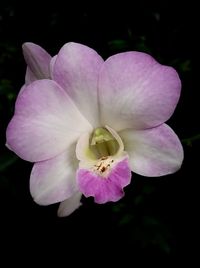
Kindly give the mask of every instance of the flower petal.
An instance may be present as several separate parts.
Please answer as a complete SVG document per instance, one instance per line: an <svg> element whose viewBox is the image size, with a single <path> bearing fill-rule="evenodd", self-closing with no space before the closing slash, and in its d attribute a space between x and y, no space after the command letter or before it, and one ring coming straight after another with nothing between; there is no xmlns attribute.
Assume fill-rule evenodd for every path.
<svg viewBox="0 0 200 268"><path fill-rule="evenodd" d="M131 170L130 170L127 157L120 160L114 165L109 173L106 177L101 176L91 170L87 169L81 168L77 171L77 182L80 190L86 197L93 196L96 203L102 204L110 201L114 202L120 200L124 195L123 188L129 184L131 180Z"/></svg>
<svg viewBox="0 0 200 268"><path fill-rule="evenodd" d="M173 68L161 65L150 56L144 53L136 52L128 52L115 55L109 58L104 64L101 70L99 78L99 92L100 104L101 120L103 125L110 125L117 131L127 128L142 129L156 126L166 121L173 113L180 95L181 83L177 73Z"/></svg>
<svg viewBox="0 0 200 268"><path fill-rule="evenodd" d="M38 80L37 76L33 73L29 67L28 66L26 70L25 81L26 86L27 85L31 83L36 80Z"/></svg>
<svg viewBox="0 0 200 268"><path fill-rule="evenodd" d="M139 129L138 131L131 129L124 130L119 133L123 140L124 141L125 149L129 155L129 160L132 171L141 175L152 177L165 175L173 173L179 169L182 163L183 159L183 149L181 144L177 136L169 126L165 124L158 126L158 127L141 131Z"/></svg>
<svg viewBox="0 0 200 268"><path fill-rule="evenodd" d="M87 120L82 116L74 104L63 89L55 82L51 80L38 80L29 85L18 97L16 103L15 114L7 129L7 145L17 154L22 158L29 161L36 162L49 159L59 154L68 148L71 144L75 142L83 132L91 131L91 127Z"/></svg>
<svg viewBox="0 0 200 268"><path fill-rule="evenodd" d="M73 196L68 199L67 199L60 204L59 208L57 213L59 217L63 217L68 216L81 206L83 204L79 201L81 200L82 193L78 192L73 195Z"/></svg>
<svg viewBox="0 0 200 268"><path fill-rule="evenodd" d="M38 162L34 165L31 173L30 182L30 191L35 202L41 205L47 205L62 201L72 196L78 190L75 177L76 170L78 166L78 162L75 156L75 145L72 145L68 150L53 158L49 160Z"/></svg>
<svg viewBox="0 0 200 268"><path fill-rule="evenodd" d="M22 93L27 86L25 83L21 88L18 94L18 96Z"/></svg>
<svg viewBox="0 0 200 268"><path fill-rule="evenodd" d="M58 54L54 67L53 74L53 79L59 83L66 91L75 103L83 115L88 119L91 124L95 127L99 126L99 120L98 101L97 90L98 74L104 60L92 49L86 46L79 44L70 42L63 46Z"/></svg>
<svg viewBox="0 0 200 268"><path fill-rule="evenodd" d="M56 55L53 57L52 58L50 62L50 76L53 77L53 73L54 67L57 57L57 55Z"/></svg>
<svg viewBox="0 0 200 268"><path fill-rule="evenodd" d="M76 145L76 156L79 161L82 161L87 162L94 159L95 160L96 158L92 151L90 150L89 149L90 143L89 145L91 133L83 133L78 140L77 144Z"/></svg>
<svg viewBox="0 0 200 268"><path fill-rule="evenodd" d="M50 78L50 72L49 68L51 57L44 49L37 45L33 43L27 42L28 43L24 43L22 47L25 60L33 75L38 79ZM26 80L28 83L29 79L29 74L27 74ZM31 79L32 81L32 76Z"/></svg>

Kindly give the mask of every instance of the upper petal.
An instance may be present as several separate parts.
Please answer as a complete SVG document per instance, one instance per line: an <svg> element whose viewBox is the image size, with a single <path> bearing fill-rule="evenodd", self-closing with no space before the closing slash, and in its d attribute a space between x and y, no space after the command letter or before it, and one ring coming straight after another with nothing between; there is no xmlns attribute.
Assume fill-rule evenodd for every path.
<svg viewBox="0 0 200 268"><path fill-rule="evenodd" d="M14 116L8 126L7 131L7 143L10 148L23 159L35 162L45 160L54 157L68 148L72 143L76 141L83 132L87 131L91 131L91 126L79 111L66 93L57 83L51 80L38 80L27 86L17 98Z"/></svg>
<svg viewBox="0 0 200 268"><path fill-rule="evenodd" d="M31 173L30 182L30 190L35 202L41 205L47 205L62 201L66 199L71 197L78 190L75 177L76 170L78 166L78 162L75 156L75 145L73 144L68 150L53 158L45 161L38 162L34 165Z"/></svg>
<svg viewBox="0 0 200 268"><path fill-rule="evenodd" d="M182 163L183 159L183 149L181 144L177 136L169 126L165 124L159 126L151 129L143 130L137 130L130 129L124 130L119 133L122 138L124 143L125 149L129 155L129 161L132 171L141 175L152 177L165 175L173 173L179 169Z"/></svg>
<svg viewBox="0 0 200 268"><path fill-rule="evenodd" d="M156 126L166 121L173 113L180 95L181 83L177 73L173 68L161 65L150 56L144 53L136 52L127 52L115 55L109 58L104 64L101 70L99 78L99 92L100 104L101 120L103 125L107 124L113 127L117 131L127 128L142 129Z"/></svg>
<svg viewBox="0 0 200 268"><path fill-rule="evenodd" d="M59 83L66 91L75 103L83 115L88 119L91 124L95 127L99 126L99 120L98 101L97 90L98 74L104 60L92 49L86 46L79 44L70 42L63 46L57 56L53 69L53 79Z"/></svg>
<svg viewBox="0 0 200 268"><path fill-rule="evenodd" d="M35 43L25 42L22 47L25 60L31 72L28 71L27 75L26 73L26 83L28 83L32 82L34 77L37 79L51 78L50 77L50 72L49 68L51 57L43 48L38 45L34 44Z"/></svg>

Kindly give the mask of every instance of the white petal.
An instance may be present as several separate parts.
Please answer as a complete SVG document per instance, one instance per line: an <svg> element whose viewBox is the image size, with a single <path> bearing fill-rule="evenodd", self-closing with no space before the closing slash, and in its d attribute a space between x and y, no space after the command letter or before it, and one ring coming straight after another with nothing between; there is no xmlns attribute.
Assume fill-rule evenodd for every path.
<svg viewBox="0 0 200 268"><path fill-rule="evenodd" d="M103 63L103 59L92 49L86 46L71 42L63 46L59 52L56 59L53 70L53 79L63 87L81 112L95 128L99 126L99 117L98 96L97 87L99 71Z"/></svg>
<svg viewBox="0 0 200 268"><path fill-rule="evenodd" d="M77 143L76 148L76 156L78 160L83 161L91 161L91 159L94 159L95 161L95 157L94 154L91 153L89 149L89 145L90 133L85 133L81 135Z"/></svg>
<svg viewBox="0 0 200 268"><path fill-rule="evenodd" d="M72 196L78 190L75 177L76 177L76 170L78 167L78 161L75 155L75 144L68 149L68 150L57 156L49 160L39 162L35 164L33 168L31 173L30 184L30 190L35 202L41 205L47 205L62 201Z"/></svg>
<svg viewBox="0 0 200 268"><path fill-rule="evenodd" d="M59 208L57 213L59 217L63 217L68 216L81 206L83 204L79 201L81 200L82 193L78 192L71 197L72 198L67 199L60 204Z"/></svg>
<svg viewBox="0 0 200 268"><path fill-rule="evenodd" d="M124 141L125 149L129 155L130 164L132 171L141 175L150 177L166 175L172 173L173 173L179 169L182 163L183 159L183 149L181 144L177 136L169 126L165 124L160 125L160 126L150 129L138 131L131 129L124 130L119 133Z"/></svg>

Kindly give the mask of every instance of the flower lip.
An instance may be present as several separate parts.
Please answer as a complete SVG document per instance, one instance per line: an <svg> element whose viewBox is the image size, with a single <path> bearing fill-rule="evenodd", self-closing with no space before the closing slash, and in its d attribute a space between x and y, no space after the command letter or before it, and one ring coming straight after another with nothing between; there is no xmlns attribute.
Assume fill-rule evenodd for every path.
<svg viewBox="0 0 200 268"><path fill-rule="evenodd" d="M104 166L100 165L99 172L95 172L91 170L84 168L79 168L76 176L79 189L86 197L93 196L96 203L102 204L110 201L115 202L122 198L124 194L123 188L129 184L131 180L131 171L129 166L127 157L122 156L121 158L117 159L117 161L112 163L114 167L110 167L106 173L104 169L103 170ZM103 163L105 164L110 158L106 158ZM103 172L105 175L101 176Z"/></svg>
<svg viewBox="0 0 200 268"><path fill-rule="evenodd" d="M124 196L123 188L129 184L131 179L131 172L128 161L128 155L124 150L124 146L122 141L120 137L112 128L105 126L105 127L95 129L92 134L87 133L87 134L82 135L77 144L76 151L78 160L80 160L79 165L79 169L76 174L77 182L79 189L86 197L93 196L96 203L105 203L111 201L115 202Z"/></svg>
<svg viewBox="0 0 200 268"><path fill-rule="evenodd" d="M108 174L114 163L114 159L112 157L108 156L103 156L105 157L101 157L98 161L93 167L92 171L98 175L104 178L106 178L106 177Z"/></svg>

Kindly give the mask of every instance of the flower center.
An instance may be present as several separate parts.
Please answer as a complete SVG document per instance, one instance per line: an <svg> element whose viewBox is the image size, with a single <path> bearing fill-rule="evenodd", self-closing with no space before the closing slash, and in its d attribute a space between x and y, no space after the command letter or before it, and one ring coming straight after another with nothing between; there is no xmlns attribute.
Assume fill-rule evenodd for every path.
<svg viewBox="0 0 200 268"><path fill-rule="evenodd" d="M95 202L102 204L111 201L113 202L118 200L123 197L124 193L123 188L129 184L131 179L131 170L129 166L128 159L128 155L124 149L124 145L122 140L118 133L115 130L108 126L105 126L105 128L101 127L97 128L91 133L84 133L79 139L77 143L76 150L76 155L78 160L80 160L79 164L79 168L76 174L76 178L79 191L83 193L87 197L92 196L95 198Z"/></svg>
<svg viewBox="0 0 200 268"><path fill-rule="evenodd" d="M111 167L113 162L114 162L114 158L113 160L112 157L110 157L106 156L108 157L103 157L98 160L98 162L94 165L93 170L93 171L102 176L104 175L105 176Z"/></svg>
<svg viewBox="0 0 200 268"><path fill-rule="evenodd" d="M124 152L124 147L123 142L120 137L113 129L106 125L105 128L103 127L96 128L91 134L87 133L83 134L80 138L77 144L76 149L76 155L79 161L80 159L79 167L87 169L96 173L99 177L106 178L109 174L112 169L117 165L119 161L127 155L125 151Z"/></svg>
<svg viewBox="0 0 200 268"><path fill-rule="evenodd" d="M116 154L119 148L119 145L117 141L113 136L107 129L103 128L96 128L90 138L90 146L89 144L90 149L94 155L96 159L102 159L103 161L107 159L108 156L111 156Z"/></svg>

